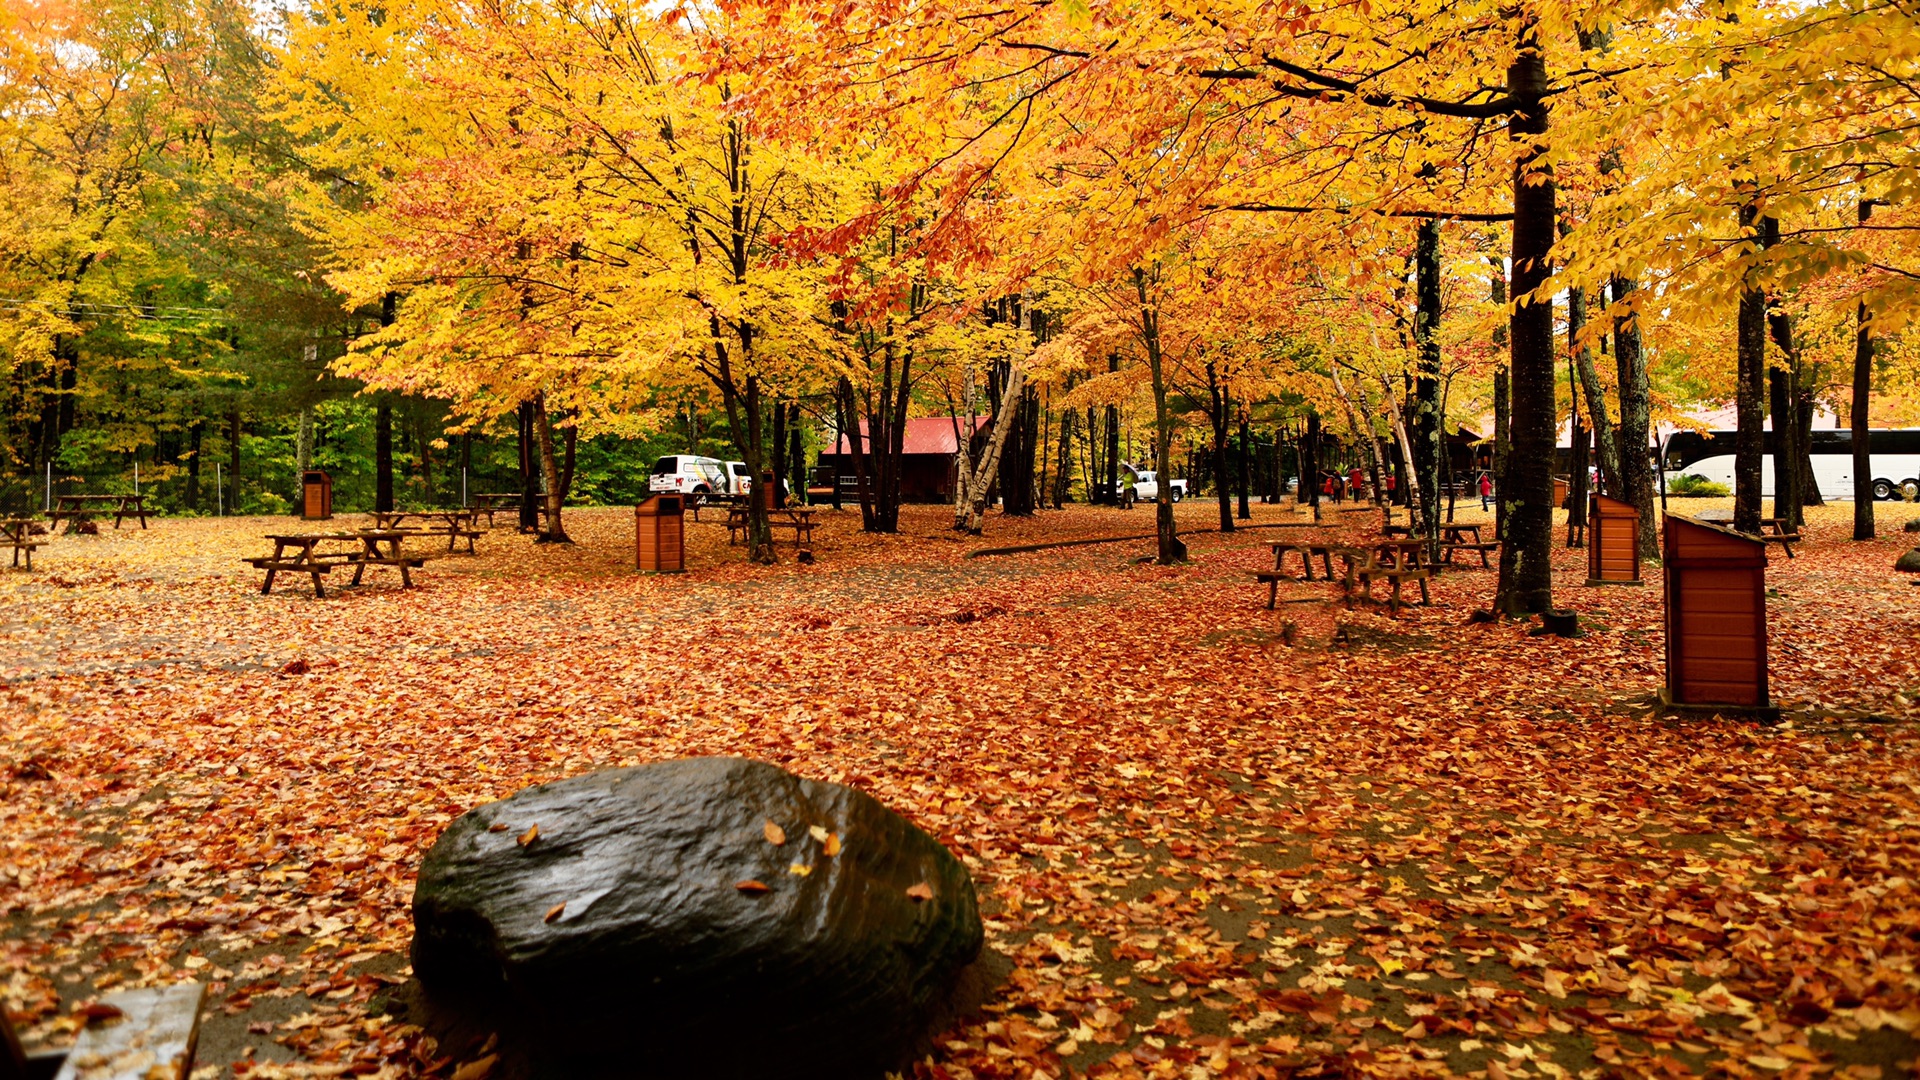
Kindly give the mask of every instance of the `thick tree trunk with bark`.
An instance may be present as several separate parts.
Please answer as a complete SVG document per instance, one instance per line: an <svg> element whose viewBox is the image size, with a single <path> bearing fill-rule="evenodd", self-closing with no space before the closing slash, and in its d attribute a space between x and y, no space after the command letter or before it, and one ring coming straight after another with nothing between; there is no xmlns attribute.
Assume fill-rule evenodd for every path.
<svg viewBox="0 0 1920 1080"><path fill-rule="evenodd" d="M1510 377L1507 367L1503 366L1495 371L1493 387L1494 409L1493 479L1495 487L1495 534L1501 545L1501 561L1504 569L1508 560L1509 542L1506 503L1507 480L1511 454L1510 435ZM1494 610L1500 612L1513 610L1508 594L1513 578L1503 571L1498 583Z"/></svg>
<svg viewBox="0 0 1920 1080"><path fill-rule="evenodd" d="M538 508L539 490L537 467L538 451L535 445L536 434L535 407L533 402L526 401L519 404L516 411L521 489L519 513L519 528L522 533L534 533L540 530L540 516Z"/></svg>
<svg viewBox="0 0 1920 1080"><path fill-rule="evenodd" d="M537 538L537 543L571 543L564 530L561 509L564 497L564 488L559 457L557 455L551 420L543 393L535 395L534 408L541 472L545 482L544 506L546 514L546 527Z"/></svg>
<svg viewBox="0 0 1920 1080"><path fill-rule="evenodd" d="M1430 547L1437 544L1440 519L1440 467L1443 420L1440 414L1440 385L1441 351L1438 335L1442 302L1440 286L1440 221L1427 219L1418 226L1415 254L1417 309L1415 331L1417 354L1415 390L1406 434L1411 441L1410 459L1413 477L1408 496L1419 491L1419 514L1415 523Z"/></svg>
<svg viewBox="0 0 1920 1080"><path fill-rule="evenodd" d="M1614 331L1621 414L1619 433L1619 453L1620 497L1636 506L1641 520L1640 555L1642 559L1657 559L1660 554L1660 537L1656 526L1651 461L1648 450L1651 434L1651 407L1649 377L1636 310L1629 310L1615 318ZM1638 284L1631 278L1615 277L1612 281L1613 299L1617 305L1632 301Z"/></svg>
<svg viewBox="0 0 1920 1080"><path fill-rule="evenodd" d="M1557 213L1556 190L1551 173L1535 161L1547 147L1549 82L1543 54L1529 27L1508 73L1508 90L1519 104L1509 123L1510 137L1525 144L1513 170L1512 291L1517 303L1509 321L1511 340L1511 451L1502 498L1507 510L1507 542L1501 550L1501 590L1509 616L1548 610L1552 604L1552 468L1556 427L1554 326L1551 299L1534 295L1549 279Z"/></svg>
<svg viewBox="0 0 1920 1080"><path fill-rule="evenodd" d="M1760 528L1764 442L1763 430L1766 392L1766 299L1763 291L1750 281L1742 292L1738 309L1734 518L1734 529L1757 534ZM1758 223L1758 212L1752 203L1741 208L1741 223L1747 230L1764 234Z"/></svg>

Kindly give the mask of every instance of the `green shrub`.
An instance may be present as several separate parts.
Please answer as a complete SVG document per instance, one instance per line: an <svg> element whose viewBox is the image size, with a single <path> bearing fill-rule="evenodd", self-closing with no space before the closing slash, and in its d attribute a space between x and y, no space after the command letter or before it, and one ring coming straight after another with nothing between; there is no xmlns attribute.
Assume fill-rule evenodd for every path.
<svg viewBox="0 0 1920 1080"><path fill-rule="evenodd" d="M1686 474L1668 478L1667 491L1672 495L1692 497L1722 497L1730 494L1730 490L1726 485L1712 481L1698 474Z"/></svg>

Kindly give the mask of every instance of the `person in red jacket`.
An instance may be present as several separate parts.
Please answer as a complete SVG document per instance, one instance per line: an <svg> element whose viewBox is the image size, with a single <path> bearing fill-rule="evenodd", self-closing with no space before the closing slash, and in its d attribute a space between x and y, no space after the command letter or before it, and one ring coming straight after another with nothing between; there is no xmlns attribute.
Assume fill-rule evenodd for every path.
<svg viewBox="0 0 1920 1080"><path fill-rule="evenodd" d="M1483 511L1488 510L1493 490L1493 484L1489 473L1483 471L1479 478L1478 485L1479 493L1481 498Z"/></svg>
<svg viewBox="0 0 1920 1080"><path fill-rule="evenodd" d="M1365 484L1365 477L1363 472L1357 465L1351 468L1348 479L1349 483L1349 489L1357 502L1362 497Z"/></svg>

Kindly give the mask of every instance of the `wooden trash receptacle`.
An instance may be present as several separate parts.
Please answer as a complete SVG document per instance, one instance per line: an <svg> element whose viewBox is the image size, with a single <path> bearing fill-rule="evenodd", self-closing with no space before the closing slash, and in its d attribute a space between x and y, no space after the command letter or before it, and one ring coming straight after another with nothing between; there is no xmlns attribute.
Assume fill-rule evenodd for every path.
<svg viewBox="0 0 1920 1080"><path fill-rule="evenodd" d="M310 520L322 520L332 518L333 483L329 474L320 470L308 470L302 474L302 518Z"/></svg>
<svg viewBox="0 0 1920 1080"><path fill-rule="evenodd" d="M675 573L684 571L684 498L678 494L662 494L649 497L636 507L636 569L642 572Z"/></svg>
<svg viewBox="0 0 1920 1080"><path fill-rule="evenodd" d="M1640 518L1637 508L1629 503L1596 494L1591 501L1589 518L1588 554L1589 586L1613 584L1636 586L1643 584L1640 572L1639 548Z"/></svg>
<svg viewBox="0 0 1920 1080"><path fill-rule="evenodd" d="M1768 640L1765 593L1766 546L1758 539L1720 525L1681 515L1667 515L1663 527L1667 684L1660 694L1661 704L1675 711L1710 713L1746 713L1770 720L1779 715L1771 703L1768 685Z"/></svg>
<svg viewBox="0 0 1920 1080"><path fill-rule="evenodd" d="M1562 509L1569 509L1569 480L1564 477L1555 476L1553 479L1554 485L1552 500L1552 507Z"/></svg>

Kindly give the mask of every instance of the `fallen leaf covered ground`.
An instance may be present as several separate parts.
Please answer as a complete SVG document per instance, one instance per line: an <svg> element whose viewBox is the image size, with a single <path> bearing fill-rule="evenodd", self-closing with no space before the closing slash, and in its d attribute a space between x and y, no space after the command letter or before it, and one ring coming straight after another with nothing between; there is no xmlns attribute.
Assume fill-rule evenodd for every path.
<svg viewBox="0 0 1920 1080"><path fill-rule="evenodd" d="M1444 573L1429 608L1344 611L1323 584L1284 586L1277 611L1252 579L1280 531L1193 535L1190 566L1143 565L1143 541L967 559L970 549L1151 531L1149 512L1076 508L990 522L987 541L954 538L940 508L910 508L901 537L862 536L856 514L828 515L813 566L749 567L713 523L689 524L692 572L671 578L634 575L629 511L570 511L575 547L540 547L504 529L419 571L412 592L386 579L316 601L299 581L263 597L248 566L285 519L172 520L43 547L34 573L0 573L0 997L31 1045L69 1041L89 1000L112 988L193 978L213 985L198 1076L450 1076L459 1066L382 1008L383 992L406 977L410 890L422 854L453 816L530 784L601 767L698 754L741 754L868 790L952 847L974 871L993 947L1014 967L988 1008L944 1035L920 1077L1271 1077L1315 1074L1526 1076L1680 1075L1897 1077L1920 1057L1920 592L1890 570L1913 506L1882 507L1882 541L1851 544L1845 505L1816 511L1798 558L1771 563L1772 686L1785 722L1660 719L1650 705L1663 673L1659 567L1644 588L1583 589L1582 551L1559 555L1558 597L1583 615L1585 638L1530 637L1523 625L1467 623L1489 600L1494 574L1475 568ZM1210 503L1178 507L1187 528L1212 524ZM1256 524L1296 519L1292 508L1256 507Z"/></svg>

